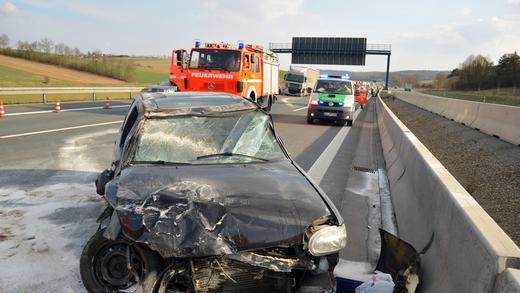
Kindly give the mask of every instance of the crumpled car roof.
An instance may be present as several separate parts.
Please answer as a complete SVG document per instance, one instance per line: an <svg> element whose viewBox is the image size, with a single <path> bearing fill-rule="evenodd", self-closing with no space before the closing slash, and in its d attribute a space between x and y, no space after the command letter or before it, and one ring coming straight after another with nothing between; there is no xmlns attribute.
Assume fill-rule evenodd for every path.
<svg viewBox="0 0 520 293"><path fill-rule="evenodd" d="M256 104L242 97L226 93L204 92L176 92L170 93L162 92L160 93L143 93L138 97L141 101L144 108L145 116L149 117L158 116L168 116L197 114L202 115L250 110L254 110L260 108Z"/></svg>

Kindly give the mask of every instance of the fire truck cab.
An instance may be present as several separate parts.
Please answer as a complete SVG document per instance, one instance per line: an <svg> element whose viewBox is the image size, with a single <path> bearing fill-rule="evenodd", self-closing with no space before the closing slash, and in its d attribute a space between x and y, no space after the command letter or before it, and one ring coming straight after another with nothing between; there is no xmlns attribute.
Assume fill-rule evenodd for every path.
<svg viewBox="0 0 520 293"><path fill-rule="evenodd" d="M274 102L279 91L279 62L276 54L260 46L240 43L236 46L220 43L209 43L203 44L197 40L189 53L185 50L173 50L170 69L170 82L176 86L179 91L208 91L227 92L248 98L269 110Z"/></svg>

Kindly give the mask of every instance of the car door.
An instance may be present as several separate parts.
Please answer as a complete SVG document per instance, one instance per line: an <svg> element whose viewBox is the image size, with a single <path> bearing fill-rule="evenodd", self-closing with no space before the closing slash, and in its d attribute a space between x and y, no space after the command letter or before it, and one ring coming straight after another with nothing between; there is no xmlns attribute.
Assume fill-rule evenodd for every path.
<svg viewBox="0 0 520 293"><path fill-rule="evenodd" d="M120 129L119 134L114 146L114 161L112 162L113 170L118 169L123 157L124 151L124 147L131 129L133 128L137 121L138 115L138 111L135 101L131 105L123 123Z"/></svg>

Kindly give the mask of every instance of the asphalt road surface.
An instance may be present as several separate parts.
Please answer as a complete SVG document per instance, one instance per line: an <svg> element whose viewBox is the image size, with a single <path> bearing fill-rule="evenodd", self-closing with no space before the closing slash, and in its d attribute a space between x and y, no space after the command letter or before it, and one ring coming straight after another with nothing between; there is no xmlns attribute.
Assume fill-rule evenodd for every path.
<svg viewBox="0 0 520 293"><path fill-rule="evenodd" d="M93 182L97 173L109 166L112 156L112 146L129 102L112 102L116 107L109 110L101 109L102 103L78 103L62 104L62 110L80 109L58 113L42 112L53 109L54 105L10 106L6 109L8 114L17 113L0 119L0 215L2 219L0 226L0 287L3 292L84 292L79 275L79 258L83 245L96 230L95 218L103 205L95 190ZM379 246L378 229L381 224L381 208L380 193L387 194L385 168L376 120L374 101L357 114L353 127L341 126L326 123L306 124L306 97L280 97L272 112L276 127L292 157L321 187L338 207L347 224L348 234L348 245L341 253L341 271L352 276L367 274L376 264Z"/></svg>

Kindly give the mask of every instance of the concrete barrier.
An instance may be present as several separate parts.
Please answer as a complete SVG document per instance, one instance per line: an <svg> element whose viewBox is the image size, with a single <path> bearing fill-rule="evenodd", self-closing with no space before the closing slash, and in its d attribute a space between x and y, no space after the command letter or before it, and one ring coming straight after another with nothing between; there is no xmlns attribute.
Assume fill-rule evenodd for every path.
<svg viewBox="0 0 520 293"><path fill-rule="evenodd" d="M493 293L516 293L520 292L520 270L518 270L509 268L505 270L505 271L501 273L497 279Z"/></svg>
<svg viewBox="0 0 520 293"><path fill-rule="evenodd" d="M520 266L520 250L505 233L444 167L389 109L378 97L377 102L378 124L387 168L390 187L400 238L409 242L420 252L434 233L433 243L427 252L422 256L421 269L421 283L420 292L494 292L507 292L496 289L497 277L509 267L516 268ZM517 275L509 276L498 279L509 284L511 279L518 281Z"/></svg>
<svg viewBox="0 0 520 293"><path fill-rule="evenodd" d="M398 92L393 94L398 98L426 110L433 112L481 131L490 135L498 136L502 140L512 143L516 145L520 145L520 107L468 101L441 97L414 92Z"/></svg>

